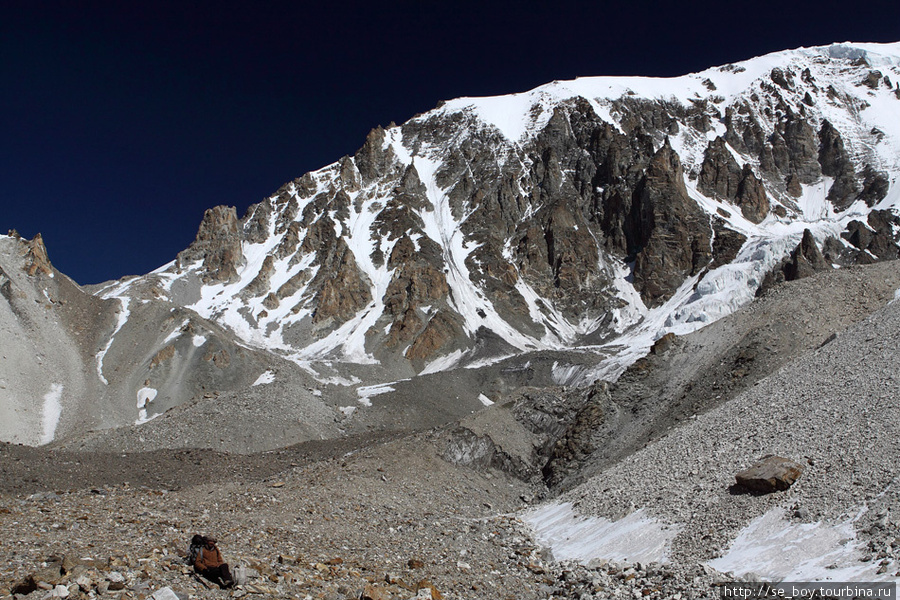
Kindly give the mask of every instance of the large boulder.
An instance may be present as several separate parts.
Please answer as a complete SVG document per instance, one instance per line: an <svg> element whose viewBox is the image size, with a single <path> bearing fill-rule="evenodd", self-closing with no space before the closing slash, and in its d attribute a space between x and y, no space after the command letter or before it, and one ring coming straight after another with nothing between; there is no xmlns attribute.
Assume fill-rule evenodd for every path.
<svg viewBox="0 0 900 600"><path fill-rule="evenodd" d="M801 475L803 471L803 466L790 459L769 454L750 467L736 474L737 485L750 490L765 493L787 490Z"/></svg>

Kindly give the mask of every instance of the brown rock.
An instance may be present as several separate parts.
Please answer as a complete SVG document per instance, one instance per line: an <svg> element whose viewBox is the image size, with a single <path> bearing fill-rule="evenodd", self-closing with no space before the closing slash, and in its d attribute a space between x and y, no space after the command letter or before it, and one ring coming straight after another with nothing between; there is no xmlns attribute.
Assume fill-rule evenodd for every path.
<svg viewBox="0 0 900 600"><path fill-rule="evenodd" d="M655 341L649 350L653 354L662 354L672 347L675 341L676 337L675 333L670 332Z"/></svg>
<svg viewBox="0 0 900 600"><path fill-rule="evenodd" d="M255 278L241 291L240 296L243 298L250 298L257 297L269 291L269 282L274 271L274 264L275 260L272 255L268 255L264 260L259 272Z"/></svg>
<svg viewBox="0 0 900 600"><path fill-rule="evenodd" d="M151 369L156 367L168 360L174 357L175 351L174 345L169 345L161 350L151 359L150 366Z"/></svg>
<svg viewBox="0 0 900 600"><path fill-rule="evenodd" d="M736 481L738 485L751 490L766 493L787 490L801 475L803 471L803 466L793 460L769 454L750 467L736 474Z"/></svg>
<svg viewBox="0 0 900 600"><path fill-rule="evenodd" d="M177 261L179 267L203 259L203 282L232 282L238 279L237 270L243 259L238 218L235 207L218 206L206 211L195 239L189 248L178 254Z"/></svg>
<svg viewBox="0 0 900 600"><path fill-rule="evenodd" d="M647 306L657 306L663 303L687 277L707 266L711 262L710 241L712 234L708 217L687 194L680 160L667 139L663 146L652 158L645 174L634 193L633 224L633 237L635 250L634 284Z"/></svg>
<svg viewBox="0 0 900 600"><path fill-rule="evenodd" d="M729 150L723 137L718 137L710 142L705 152L698 181L698 189L706 195L720 198L724 200L733 200L737 194L739 185L742 179L742 172L740 167Z"/></svg>
<svg viewBox="0 0 900 600"><path fill-rule="evenodd" d="M384 589L368 582L365 586L359 600L389 600L389 597Z"/></svg>
<svg viewBox="0 0 900 600"><path fill-rule="evenodd" d="M790 260L783 266L784 277L786 281L790 281L803 278L811 275L818 271L829 269L831 266L825 259L820 251L810 230L805 229L800 243L791 254Z"/></svg>
<svg viewBox="0 0 900 600"><path fill-rule="evenodd" d="M343 241L339 239L336 260L336 267L320 290L316 300L316 308L313 318L313 323L321 323L333 319L341 323L351 318L372 300L370 285L365 275L358 267L352 252Z"/></svg>
<svg viewBox="0 0 900 600"><path fill-rule="evenodd" d="M416 585L416 592L418 597L420 590L430 590L432 600L443 600L443 596L433 584L426 579L419 581Z"/></svg>
<svg viewBox="0 0 900 600"><path fill-rule="evenodd" d="M411 360L424 360L432 356L438 351L462 335L462 328L456 321L451 313L442 310L433 316L421 334L414 341L406 353L406 357Z"/></svg>
<svg viewBox="0 0 900 600"><path fill-rule="evenodd" d="M29 276L33 276L38 273L44 274L48 275L52 273L52 266L49 260L46 248L43 242L41 234L37 233L33 239L26 244L25 265L25 269Z"/></svg>
<svg viewBox="0 0 900 600"><path fill-rule="evenodd" d="M357 152L354 157L355 165L362 178L363 182L368 182L384 174L387 170L393 159L392 151L384 149L385 131L380 126L370 131L363 146Z"/></svg>
<svg viewBox="0 0 900 600"><path fill-rule="evenodd" d="M735 202L741 209L743 216L752 222L759 223L767 216L770 208L770 204L764 188L762 180L757 177L749 165L745 165L742 172L742 178L738 186L735 198Z"/></svg>

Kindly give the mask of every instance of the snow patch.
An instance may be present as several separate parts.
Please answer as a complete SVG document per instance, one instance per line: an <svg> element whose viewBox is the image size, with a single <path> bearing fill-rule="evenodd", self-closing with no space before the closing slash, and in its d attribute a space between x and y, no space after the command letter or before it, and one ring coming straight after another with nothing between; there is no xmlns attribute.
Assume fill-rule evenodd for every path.
<svg viewBox="0 0 900 600"><path fill-rule="evenodd" d="M41 445L48 444L54 440L55 434L62 412L61 398L63 390L63 385L59 384L52 384L49 392L43 396L42 419L42 433L40 443Z"/></svg>
<svg viewBox="0 0 900 600"><path fill-rule="evenodd" d="M165 346L177 338L183 333L184 327L188 325L190 319L185 319L183 323L178 327L176 328L163 340L162 345Z"/></svg>
<svg viewBox="0 0 900 600"><path fill-rule="evenodd" d="M478 400L485 406L491 406L495 403L494 402L490 400L487 396L482 393L480 393L478 397Z"/></svg>
<svg viewBox="0 0 900 600"><path fill-rule="evenodd" d="M152 416L148 416L147 405L155 399L158 394L156 389L148 387L143 387L137 391L137 407L139 411L138 419L135 421L135 425L140 425L153 419L161 413Z"/></svg>
<svg viewBox="0 0 900 600"><path fill-rule="evenodd" d="M103 361L106 354L110 348L115 338L115 336L121 329L127 321L130 313L129 310L130 298L124 297L117 297L121 304L121 309L118 315L117 324L107 343L103 349L98 352L96 356L97 360L97 371L99 378L105 386L109 384L103 374Z"/></svg>
<svg viewBox="0 0 900 600"><path fill-rule="evenodd" d="M251 387L261 385L269 384L275 381L275 373L271 370L267 370L259 376L251 386Z"/></svg>
<svg viewBox="0 0 900 600"><path fill-rule="evenodd" d="M202 346L206 343L207 339L205 336L198 335L194 335L192 339L193 346L198 348Z"/></svg>
<svg viewBox="0 0 900 600"><path fill-rule="evenodd" d="M795 523L785 518L783 509L774 508L754 520L741 531L725 555L709 562L709 566L721 572L732 571L738 577L752 572L757 576L774 581L872 581L892 579L890 573L878 574L879 561L861 562L863 544L857 539L852 520L830 525L822 522L808 523ZM889 573L895 572L896 568L890 568Z"/></svg>
<svg viewBox="0 0 900 600"><path fill-rule="evenodd" d="M456 350L427 364L423 370L418 375L423 375L435 373L453 368L458 364L465 354L463 350Z"/></svg>
<svg viewBox="0 0 900 600"><path fill-rule="evenodd" d="M395 390L391 383L387 383L383 384L379 384L370 386L365 386L361 387L356 390L359 397L358 402L364 406L368 407L372 406L370 399L370 397L390 392Z"/></svg>
<svg viewBox="0 0 900 600"><path fill-rule="evenodd" d="M551 377L555 384L563 386L575 385L579 382L583 381L585 373L589 370L585 366L568 364L564 365L560 365L555 361L551 368Z"/></svg>
<svg viewBox="0 0 900 600"><path fill-rule="evenodd" d="M663 523L647 515L642 508L616 521L594 517L585 517L577 514L570 502L560 504L553 503L542 506L523 515L524 521L534 528L537 541L551 550L556 561L575 560L586 565L593 560L607 560L648 563L652 562L667 563L670 542L680 531L680 527Z"/></svg>

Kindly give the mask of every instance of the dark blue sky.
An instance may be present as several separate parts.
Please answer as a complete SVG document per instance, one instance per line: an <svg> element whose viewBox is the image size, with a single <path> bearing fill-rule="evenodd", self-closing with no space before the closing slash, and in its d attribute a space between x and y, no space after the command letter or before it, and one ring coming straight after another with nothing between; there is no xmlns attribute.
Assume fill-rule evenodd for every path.
<svg viewBox="0 0 900 600"><path fill-rule="evenodd" d="M14 227L27 238L42 232L53 264L81 284L147 272L169 261L192 241L204 210L218 204L237 205L239 215L287 181L356 151L371 127L403 121L447 98L520 92L552 80L592 75L674 76L782 49L841 41L900 41L900 2L759 2L746 5L724 2L444 2L429 0L390 2L167 2L2 0L0 12L0 233Z"/></svg>

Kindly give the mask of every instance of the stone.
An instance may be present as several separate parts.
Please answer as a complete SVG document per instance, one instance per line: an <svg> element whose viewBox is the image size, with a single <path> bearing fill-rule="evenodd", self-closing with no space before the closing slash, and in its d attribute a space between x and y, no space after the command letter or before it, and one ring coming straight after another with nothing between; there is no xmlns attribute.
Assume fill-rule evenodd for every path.
<svg viewBox="0 0 900 600"><path fill-rule="evenodd" d="M75 579L75 583L78 585L82 592L87 592L91 590L94 586L94 582L89 576L85 575L81 575Z"/></svg>
<svg viewBox="0 0 900 600"><path fill-rule="evenodd" d="M431 598L431 600L443 600L443 595L438 590L428 579L424 580L420 580L415 586L417 595L416 598ZM423 591L429 594L430 595L423 595Z"/></svg>
<svg viewBox="0 0 900 600"><path fill-rule="evenodd" d="M441 310L430 319L422 332L410 346L405 355L409 360L424 360L432 356L437 352L444 349L461 336L463 330L454 313L446 310Z"/></svg>
<svg viewBox="0 0 900 600"><path fill-rule="evenodd" d="M680 160L667 139L659 151L653 156L643 177L635 190L631 238L635 255L634 284L647 306L658 306L674 292L686 278L708 265L711 260L710 242L712 234L708 217L687 194Z"/></svg>
<svg viewBox="0 0 900 600"><path fill-rule="evenodd" d="M770 205L762 180L756 176L749 164L745 164L741 174L741 179L738 185L734 201L741 209L742 215L753 223L761 223L769 213Z"/></svg>
<svg viewBox="0 0 900 600"><path fill-rule="evenodd" d="M370 282L358 266L351 250L341 238L336 245L332 269L323 268L320 274L324 280L316 299L316 309L313 315L313 322L317 324L334 321L342 323L354 316L372 300Z"/></svg>
<svg viewBox="0 0 900 600"><path fill-rule="evenodd" d="M805 229L800 243L791 254L790 258L783 268L785 281L790 281L800 279L811 275L816 272L831 268L820 251L810 230Z"/></svg>
<svg viewBox="0 0 900 600"><path fill-rule="evenodd" d="M389 597L384 589L373 584L370 583L365 585L362 593L359 598L359 600L389 600Z"/></svg>
<svg viewBox="0 0 900 600"><path fill-rule="evenodd" d="M802 474L803 470L802 465L790 459L773 455L769 455L764 457L750 467L737 473L735 477L738 485L750 490L765 493L787 490Z"/></svg>
<svg viewBox="0 0 900 600"><path fill-rule="evenodd" d="M669 332L658 339L654 342L650 349L651 354L662 354L672 347L676 339L676 334Z"/></svg>
<svg viewBox="0 0 900 600"><path fill-rule="evenodd" d="M718 137L710 142L705 152L698 180L698 189L706 195L730 201L736 197L739 185L742 179L742 170L727 147L727 143L723 137Z"/></svg>
<svg viewBox="0 0 900 600"><path fill-rule="evenodd" d="M26 595L30 594L38 589L37 582L34 575L30 575L13 586L11 590L13 595Z"/></svg>
<svg viewBox="0 0 900 600"><path fill-rule="evenodd" d="M51 590L47 597L52 598L65 598L69 597L70 593L69 589L64 585L59 584L52 590Z"/></svg>
<svg viewBox="0 0 900 600"><path fill-rule="evenodd" d="M154 592L150 597L153 600L180 600L178 596L171 588L167 586L160 589Z"/></svg>

